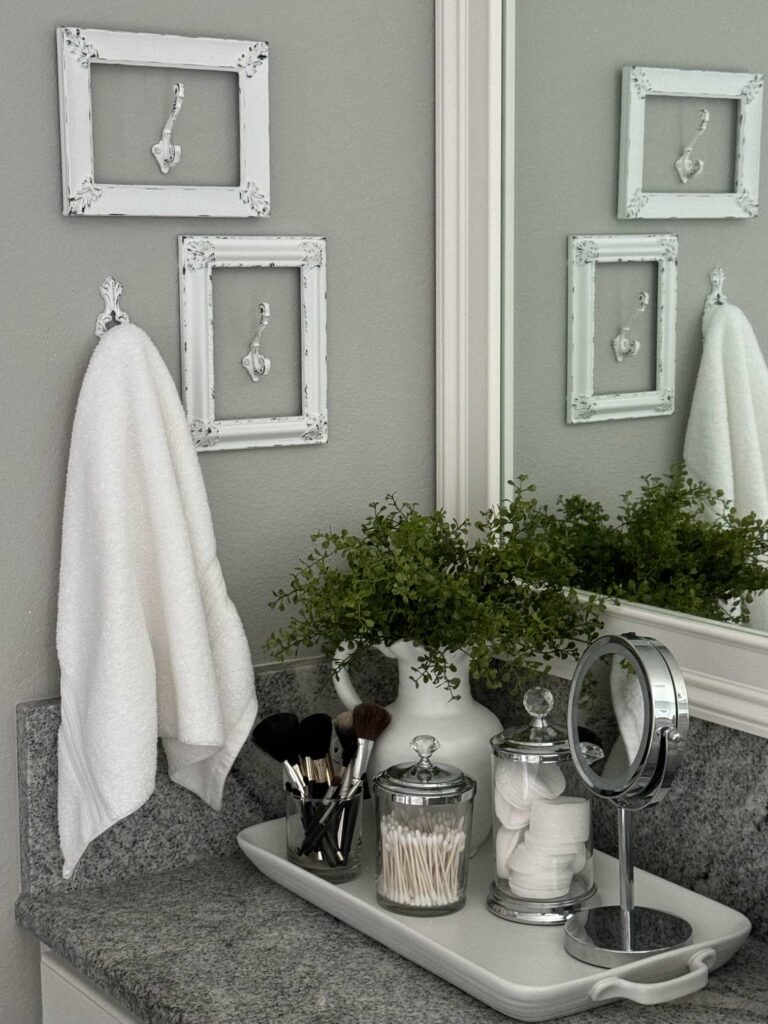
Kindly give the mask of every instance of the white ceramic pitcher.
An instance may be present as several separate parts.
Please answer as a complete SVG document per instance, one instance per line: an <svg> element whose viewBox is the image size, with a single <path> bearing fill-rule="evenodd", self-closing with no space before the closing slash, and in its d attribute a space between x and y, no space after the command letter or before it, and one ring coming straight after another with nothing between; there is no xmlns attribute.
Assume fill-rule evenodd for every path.
<svg viewBox="0 0 768 1024"><path fill-rule="evenodd" d="M388 645L372 645L384 655L398 661L399 689L395 701L387 707L393 720L375 745L368 771L369 778L393 764L416 760L410 742L419 734L433 735L439 740L440 748L434 760L456 765L477 782L471 841L473 853L490 831L492 819L492 800L490 738L502 729L499 718L472 697L469 684L469 656L461 651L448 653L448 661L455 666L459 684L454 693L462 699L454 700L445 688L431 683L420 683L418 688L413 680L418 670L417 661L424 650L404 640ZM362 701L352 684L348 671L337 663L349 653L349 648L342 645L333 657L333 683L343 705L350 710Z"/></svg>

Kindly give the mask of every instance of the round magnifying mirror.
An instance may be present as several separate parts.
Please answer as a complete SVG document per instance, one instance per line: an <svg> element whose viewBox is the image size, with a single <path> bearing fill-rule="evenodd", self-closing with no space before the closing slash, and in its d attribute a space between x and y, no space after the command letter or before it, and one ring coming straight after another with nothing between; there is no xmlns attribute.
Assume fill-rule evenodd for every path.
<svg viewBox="0 0 768 1024"><path fill-rule="evenodd" d="M570 693L568 720L569 739L576 768L591 792L616 804L619 816L619 905L596 908L577 914L566 923L566 950L577 959L600 966L612 967L682 945L690 940L691 930L689 923L666 912L634 905L631 814L660 801L671 785L680 764L688 726L687 694L681 671L668 648L653 639L628 634L601 638L588 647L577 666Z"/></svg>

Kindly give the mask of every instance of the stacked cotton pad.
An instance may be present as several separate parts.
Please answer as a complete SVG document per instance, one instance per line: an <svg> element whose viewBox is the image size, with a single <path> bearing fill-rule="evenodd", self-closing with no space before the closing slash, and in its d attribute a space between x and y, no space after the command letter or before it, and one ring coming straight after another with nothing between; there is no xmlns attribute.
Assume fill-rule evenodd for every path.
<svg viewBox="0 0 768 1024"><path fill-rule="evenodd" d="M546 899L562 897L569 892L574 875L584 868L587 858L587 843L590 830L590 809L588 799L561 796L548 800L534 800L530 808L530 823L523 839L517 842L505 861L505 876L512 891L523 898Z"/></svg>
<svg viewBox="0 0 768 1024"><path fill-rule="evenodd" d="M590 831L590 811L588 799L564 797L565 779L558 765L508 761L497 764L495 779L495 810L498 823L496 838L497 874L509 882L510 889L523 898L540 899L554 898L568 893L574 875L584 868L586 861L586 845Z"/></svg>

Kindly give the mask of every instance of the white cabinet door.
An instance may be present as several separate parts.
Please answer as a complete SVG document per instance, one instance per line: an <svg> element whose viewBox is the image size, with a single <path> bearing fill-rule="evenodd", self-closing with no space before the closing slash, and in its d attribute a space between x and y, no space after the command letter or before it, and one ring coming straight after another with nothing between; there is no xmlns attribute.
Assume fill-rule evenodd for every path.
<svg viewBox="0 0 768 1024"><path fill-rule="evenodd" d="M141 1024L139 1019L122 1008L105 993L96 988L72 966L45 947L41 945L41 971L43 1014L43 1024Z"/></svg>

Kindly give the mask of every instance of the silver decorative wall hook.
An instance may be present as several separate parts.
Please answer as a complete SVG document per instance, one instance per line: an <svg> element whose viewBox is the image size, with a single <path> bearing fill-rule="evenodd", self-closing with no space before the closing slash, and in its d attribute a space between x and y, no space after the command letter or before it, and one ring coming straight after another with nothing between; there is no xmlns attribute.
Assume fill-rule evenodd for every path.
<svg viewBox="0 0 768 1024"><path fill-rule="evenodd" d="M170 115L167 120L160 140L152 146L152 153L155 157L162 173L167 174L171 168L179 163L181 156L181 146L172 143L172 134L175 122L183 105L184 95L184 84L180 82L174 85L174 99Z"/></svg>
<svg viewBox="0 0 768 1024"><path fill-rule="evenodd" d="M625 357L636 355L640 348L640 341L630 338L629 333L632 325L637 318L647 310L649 303L649 292L640 292L638 296L638 307L629 320L612 342L612 347L617 361L622 362Z"/></svg>
<svg viewBox="0 0 768 1024"><path fill-rule="evenodd" d="M722 267L716 267L711 270L710 275L711 289L705 301L705 309L714 305L722 305L727 304L727 299L723 291L724 280L725 276Z"/></svg>
<svg viewBox="0 0 768 1024"><path fill-rule="evenodd" d="M249 351L242 359L242 364L253 382L257 383L270 372L271 361L260 353L261 338L269 323L270 317L270 307L268 303L261 303L259 307L260 317L260 322Z"/></svg>
<svg viewBox="0 0 768 1024"><path fill-rule="evenodd" d="M703 170L705 163L701 160L692 160L692 153L695 146L707 129L710 117L708 109L702 108L699 112L699 123L696 133L688 146L684 149L682 154L674 164L682 183L686 184L690 179L700 174Z"/></svg>
<svg viewBox="0 0 768 1024"><path fill-rule="evenodd" d="M130 323L129 317L120 307L120 299L123 289L121 284L114 277L108 277L101 285L100 292L104 300L105 310L98 316L95 327L95 333L97 337L103 337L112 326Z"/></svg>

